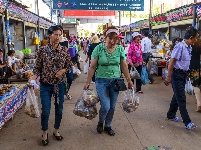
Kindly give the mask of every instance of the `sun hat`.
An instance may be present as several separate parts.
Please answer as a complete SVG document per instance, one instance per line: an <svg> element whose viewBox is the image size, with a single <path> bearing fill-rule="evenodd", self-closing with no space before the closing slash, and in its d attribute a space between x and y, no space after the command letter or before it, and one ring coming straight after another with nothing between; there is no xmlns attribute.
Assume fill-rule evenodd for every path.
<svg viewBox="0 0 201 150"><path fill-rule="evenodd" d="M135 31L132 35L133 39L134 38L138 36L142 37L142 35L140 33L136 32Z"/></svg>
<svg viewBox="0 0 201 150"><path fill-rule="evenodd" d="M100 43L100 40L98 36L96 35L95 34L92 38L92 43Z"/></svg>

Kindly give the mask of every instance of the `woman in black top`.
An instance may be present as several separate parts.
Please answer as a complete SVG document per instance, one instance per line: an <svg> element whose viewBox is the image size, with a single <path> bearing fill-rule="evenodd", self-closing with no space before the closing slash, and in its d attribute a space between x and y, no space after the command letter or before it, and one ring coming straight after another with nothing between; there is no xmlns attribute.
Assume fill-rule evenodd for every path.
<svg viewBox="0 0 201 150"><path fill-rule="evenodd" d="M201 101L200 84L200 62L201 46L201 40L198 40L192 47L193 51L192 49L191 56L192 54L190 65L190 76L192 83L192 84L194 87L194 91L197 101L197 110L195 111L201 112Z"/></svg>
<svg viewBox="0 0 201 150"><path fill-rule="evenodd" d="M87 63L89 59L89 67L90 65L91 57L92 53L96 46L100 44L101 43L98 36L96 35L95 34L92 38L92 42L89 47L87 54L87 57L85 61ZM95 82L95 74L92 79L92 82Z"/></svg>

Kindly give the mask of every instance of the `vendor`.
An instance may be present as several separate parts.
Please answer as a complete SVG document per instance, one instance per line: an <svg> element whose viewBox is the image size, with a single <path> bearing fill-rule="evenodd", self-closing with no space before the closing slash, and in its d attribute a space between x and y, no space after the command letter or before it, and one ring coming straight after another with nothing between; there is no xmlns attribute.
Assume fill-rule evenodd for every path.
<svg viewBox="0 0 201 150"><path fill-rule="evenodd" d="M7 63L5 62L3 62L3 51L4 50L0 49L0 76L5 76L6 74L6 69Z"/></svg>
<svg viewBox="0 0 201 150"><path fill-rule="evenodd" d="M8 76L12 76L12 75L16 74L16 64L21 62L19 58L18 60L15 56L15 51L14 50L10 50L8 53L7 61L8 63L7 68L8 66L7 74Z"/></svg>

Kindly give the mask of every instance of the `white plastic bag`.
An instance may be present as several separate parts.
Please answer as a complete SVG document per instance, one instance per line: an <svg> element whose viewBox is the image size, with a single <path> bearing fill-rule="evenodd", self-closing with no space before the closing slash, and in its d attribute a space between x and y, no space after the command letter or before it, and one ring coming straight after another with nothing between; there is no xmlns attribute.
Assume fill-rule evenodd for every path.
<svg viewBox="0 0 201 150"><path fill-rule="evenodd" d="M185 89L186 93L188 93L190 95L194 95L194 90L190 80L186 80Z"/></svg>
<svg viewBox="0 0 201 150"><path fill-rule="evenodd" d="M127 91L124 97L124 102L122 104L124 112L125 111L128 113L135 111L138 107L139 105L139 97L136 96L134 90L135 89L131 89L127 90Z"/></svg>
<svg viewBox="0 0 201 150"><path fill-rule="evenodd" d="M34 88L28 88L27 93L26 103L25 108L25 113L34 118L36 118L40 117L40 113L38 104L38 100L37 95L36 97L33 89Z"/></svg>
<svg viewBox="0 0 201 150"><path fill-rule="evenodd" d="M138 72L135 67L133 68L131 68L130 73L131 79L140 79L141 78L139 73Z"/></svg>
<svg viewBox="0 0 201 150"><path fill-rule="evenodd" d="M83 61L82 57L79 57L79 62L83 62Z"/></svg>
<svg viewBox="0 0 201 150"><path fill-rule="evenodd" d="M88 73L89 65L90 64L86 63L84 65L84 74L87 74Z"/></svg>

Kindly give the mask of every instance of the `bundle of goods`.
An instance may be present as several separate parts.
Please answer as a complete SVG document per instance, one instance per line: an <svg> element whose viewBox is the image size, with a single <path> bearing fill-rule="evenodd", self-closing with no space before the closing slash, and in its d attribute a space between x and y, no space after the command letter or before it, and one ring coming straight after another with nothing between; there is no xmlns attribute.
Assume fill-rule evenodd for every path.
<svg viewBox="0 0 201 150"><path fill-rule="evenodd" d="M13 85L4 85L0 87L0 103L3 103L6 99L10 97L17 91L17 87Z"/></svg>
<svg viewBox="0 0 201 150"><path fill-rule="evenodd" d="M74 80L78 78L81 73L81 71L75 67L73 67L73 74Z"/></svg>
<svg viewBox="0 0 201 150"><path fill-rule="evenodd" d="M25 113L31 117L36 118L40 117L40 113L38 104L38 100L37 95L36 97L33 89L34 88L29 88L27 92L27 95L25 109Z"/></svg>
<svg viewBox="0 0 201 150"><path fill-rule="evenodd" d="M25 56L25 54L29 54L33 51L29 48L25 48L27 49L20 50Z"/></svg>
<svg viewBox="0 0 201 150"><path fill-rule="evenodd" d="M98 113L97 112L96 103L98 103L99 99L97 95L96 95L94 91L86 90L88 91L84 91L78 100L73 111L74 114L78 116L87 118L87 119L91 120L96 117Z"/></svg>
<svg viewBox="0 0 201 150"><path fill-rule="evenodd" d="M156 62L158 67L159 66L166 66L167 61L165 60L159 59L161 60L157 60Z"/></svg>
<svg viewBox="0 0 201 150"><path fill-rule="evenodd" d="M16 74L17 78L20 79L24 78L29 79L32 75L33 77L33 73L32 70L30 70L22 68L23 69L19 69Z"/></svg>
<svg viewBox="0 0 201 150"><path fill-rule="evenodd" d="M135 111L138 107L139 105L139 97L136 96L134 92L134 89L130 90L132 89L127 90L127 91L124 98L124 102L122 104L124 112L125 111L128 113Z"/></svg>

